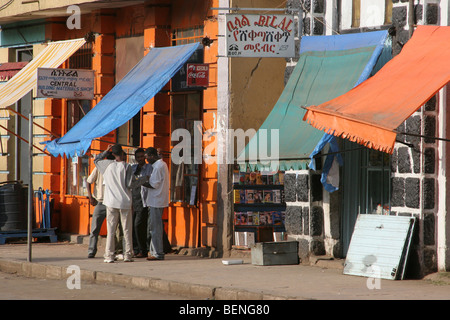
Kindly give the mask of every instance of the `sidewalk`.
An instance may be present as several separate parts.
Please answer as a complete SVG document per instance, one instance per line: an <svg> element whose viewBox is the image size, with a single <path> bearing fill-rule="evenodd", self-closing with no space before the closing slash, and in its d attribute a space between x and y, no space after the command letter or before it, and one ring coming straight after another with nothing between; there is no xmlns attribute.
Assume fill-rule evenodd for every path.
<svg viewBox="0 0 450 320"><path fill-rule="evenodd" d="M204 258L180 254L168 254L164 261L148 261L144 259L136 259L130 263L120 261L110 264L104 263L102 258L104 247L100 246L96 258L87 259L87 245L64 242L55 243L32 243L32 263L27 262L28 248L26 243L0 245L0 271L30 277L63 280L68 278L67 267L75 265L81 269L81 285L85 282L91 282L139 288L186 296L196 299L239 300L286 299L353 300L446 300L450 299L450 284L448 274L435 274L421 280L380 280L380 289L368 289L367 278L342 274L342 261L318 261L314 266L306 265L257 266L252 264L250 255L243 256L244 263L236 265L224 265L222 260L228 260L233 258Z"/></svg>

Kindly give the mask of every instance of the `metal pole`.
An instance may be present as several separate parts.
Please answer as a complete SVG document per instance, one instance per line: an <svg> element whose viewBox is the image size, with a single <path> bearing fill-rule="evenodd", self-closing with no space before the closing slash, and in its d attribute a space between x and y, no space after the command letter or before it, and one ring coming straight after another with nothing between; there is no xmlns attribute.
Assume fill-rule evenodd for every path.
<svg viewBox="0 0 450 320"><path fill-rule="evenodd" d="M28 262L32 262L32 227L33 205L33 129L32 112L29 115L29 173L28 196Z"/></svg>
<svg viewBox="0 0 450 320"><path fill-rule="evenodd" d="M303 34L303 13L304 13L303 9L303 5L302 1L304 0L300 0L300 5L298 13L298 37L301 45L301 41Z"/></svg>

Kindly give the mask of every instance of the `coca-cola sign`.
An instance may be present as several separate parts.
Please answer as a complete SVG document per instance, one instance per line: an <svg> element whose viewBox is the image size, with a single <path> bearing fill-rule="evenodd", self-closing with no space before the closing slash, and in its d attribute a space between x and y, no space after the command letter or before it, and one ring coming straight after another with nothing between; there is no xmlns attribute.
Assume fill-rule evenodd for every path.
<svg viewBox="0 0 450 320"><path fill-rule="evenodd" d="M187 86L202 87L207 87L209 82L209 65L205 64L187 64Z"/></svg>

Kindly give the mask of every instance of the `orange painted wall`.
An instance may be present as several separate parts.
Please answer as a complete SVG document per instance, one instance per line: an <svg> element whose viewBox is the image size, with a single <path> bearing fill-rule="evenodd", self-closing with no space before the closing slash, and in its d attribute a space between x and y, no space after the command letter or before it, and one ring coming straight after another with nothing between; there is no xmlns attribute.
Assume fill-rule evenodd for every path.
<svg viewBox="0 0 450 320"><path fill-rule="evenodd" d="M204 92L203 105L212 112L217 109L217 100L215 95L207 92L216 90L217 80L215 72L217 64L217 22L211 22L207 19L213 14L209 9L214 4L207 1L195 1L189 2L178 0L172 2L172 11L167 5L172 1L156 1L161 5L152 7L145 19L144 40L144 47L158 47L171 45L167 35L170 31L168 25L172 28L185 29L200 25L204 25L205 34L216 40L211 48L205 48L205 63L209 63L212 71L210 78L210 86ZM217 167L212 169L202 164L199 190L200 194L198 206L191 206L184 204L172 204L168 210L167 223L168 238L172 245L192 247L196 247L204 245L211 246L215 245L215 240L210 237L203 239L202 234L202 229L216 229L214 216L216 215L216 193L212 190L217 174L210 173ZM170 96L164 93L160 93L143 107L144 120L143 125L143 138L144 146L159 146L168 151L170 147ZM209 115L206 115L207 129L212 125ZM204 186L211 192L207 196L203 197ZM209 217L204 219L205 214ZM207 176L202 173L207 172ZM203 208L207 208L206 212Z"/></svg>
<svg viewBox="0 0 450 320"><path fill-rule="evenodd" d="M46 25L46 38L53 41L79 38L91 31L101 33L93 45L93 59L92 63L95 73L95 99L92 103L93 107L114 86L114 61L113 56L115 51L114 42L114 12L110 10L100 10L88 15L82 15L81 29L68 30L65 26L65 20L59 19L51 19L51 23ZM90 205L87 197L67 195L67 160L60 157L46 156L44 160L44 183L43 188L51 190L54 201L54 208L52 218L52 227L56 227L62 232L88 235L90 231L91 218L94 208ZM67 101L63 99L46 99L45 104L45 113L47 117L44 121L44 125L58 137L67 132ZM93 141L92 149L105 149L108 143ZM102 139L114 141L114 132L107 137ZM104 225L101 234L106 234L106 229ZM68 67L66 63L61 67ZM93 168L93 162L90 167Z"/></svg>
<svg viewBox="0 0 450 320"><path fill-rule="evenodd" d="M218 40L217 35L219 35L217 17L218 12L209 10L208 13L209 19L204 20L204 35L213 41L210 47L205 47L204 54L204 62L209 64L210 73L209 76L209 87L204 91L203 98L203 128L204 132L215 132L217 128L217 70ZM200 228L201 246L216 247L217 229L217 164L213 162L210 164L203 163L201 173L200 198L200 209L201 213L200 220ZM212 157L216 156L216 142L214 137L209 140L203 142L204 153ZM211 1L211 7L219 7L218 1Z"/></svg>
<svg viewBox="0 0 450 320"><path fill-rule="evenodd" d="M214 41L210 47L205 47L204 60L210 67L209 87L203 91L203 127L205 131L209 129L214 130L216 126L217 104L217 70L218 40L217 13L208 9L219 6L217 0L211 1L154 0L141 5L118 9L99 10L82 17L82 30L70 30L61 27L62 20L54 20L53 24L48 24L46 37L51 40L71 39L84 36L89 31L98 32L93 47L93 68L95 72L95 104L114 86L115 38L144 34L145 55L150 47L170 46L173 27L181 29L204 25L204 35ZM205 246L215 246L217 226L217 165L202 164L200 171L199 201L198 206L171 205L164 213L165 227L172 245L192 247ZM54 223L61 231L88 235L90 227L90 216L94 208L90 206L86 197L66 196L66 160L59 158L45 157L45 170L44 189L51 189L55 200ZM167 92L171 86L167 86L144 106L141 111L142 126L141 135L141 147L162 147L164 151L170 151L170 97ZM45 101L45 110L49 117L46 121L46 127L61 135L66 132L66 102L55 99ZM95 140L90 148L104 150L107 144ZM115 141L114 132L101 140ZM170 168L170 159L165 159Z"/></svg>

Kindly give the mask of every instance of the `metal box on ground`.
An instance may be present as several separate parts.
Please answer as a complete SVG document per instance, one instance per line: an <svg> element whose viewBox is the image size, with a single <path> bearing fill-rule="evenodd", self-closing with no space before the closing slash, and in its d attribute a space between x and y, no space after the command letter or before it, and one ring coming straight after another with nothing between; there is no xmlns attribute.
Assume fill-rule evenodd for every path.
<svg viewBox="0 0 450 320"><path fill-rule="evenodd" d="M298 241L283 241L279 242L261 242L257 243L251 247L252 264L257 265L284 265L299 264L298 247Z"/></svg>

